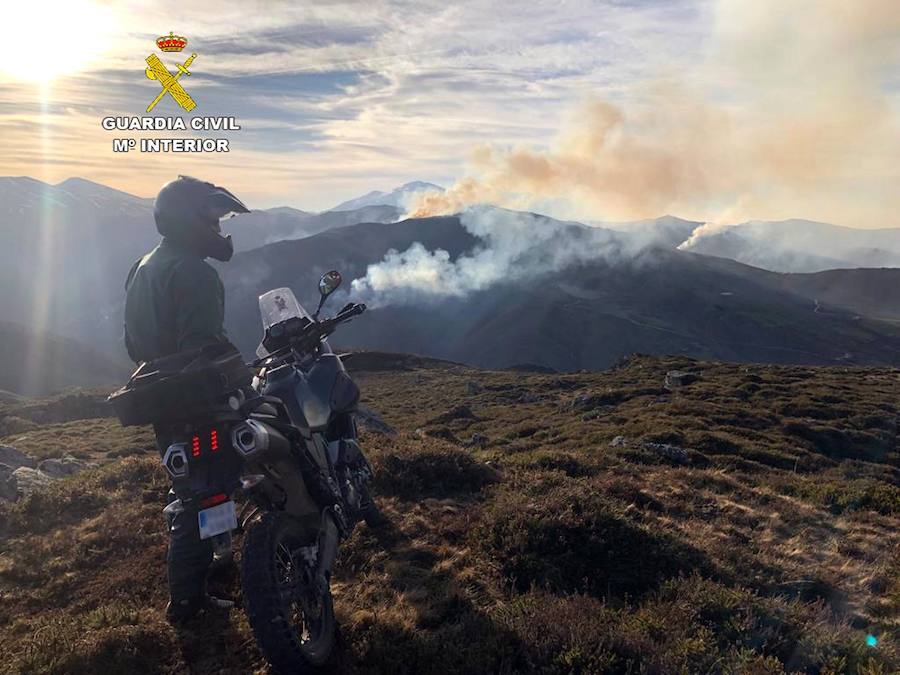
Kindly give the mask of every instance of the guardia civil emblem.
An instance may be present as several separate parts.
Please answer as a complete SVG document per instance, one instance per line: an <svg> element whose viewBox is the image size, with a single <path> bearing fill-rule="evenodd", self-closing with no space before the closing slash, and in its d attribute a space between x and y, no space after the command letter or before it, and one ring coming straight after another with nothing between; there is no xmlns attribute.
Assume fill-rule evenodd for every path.
<svg viewBox="0 0 900 675"><path fill-rule="evenodd" d="M146 111L150 113L166 94L170 95L180 107L189 112L196 108L196 103L178 81L182 74L191 76L188 68L196 57L197 53L193 53L182 63L176 64L178 70L173 75L156 54L151 54L145 59L148 66L145 71L147 78L158 81L163 89L149 105ZM173 31L167 36L161 36L156 41L158 48L165 53L174 53L181 52L187 45L188 41L185 37L175 35Z"/></svg>

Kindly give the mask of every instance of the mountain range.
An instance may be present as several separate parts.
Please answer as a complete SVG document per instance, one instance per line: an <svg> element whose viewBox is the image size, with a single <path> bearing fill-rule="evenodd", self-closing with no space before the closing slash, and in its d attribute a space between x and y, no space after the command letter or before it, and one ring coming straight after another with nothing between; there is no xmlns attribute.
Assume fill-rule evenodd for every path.
<svg viewBox="0 0 900 675"><path fill-rule="evenodd" d="M409 201L415 194L434 191L443 192L444 188L431 183L420 181L413 181L396 188L390 192L372 191L359 197L348 200L334 207L329 211L351 211L370 206L391 206L404 210L409 205Z"/></svg>
<svg viewBox="0 0 900 675"><path fill-rule="evenodd" d="M900 363L900 325L864 317L868 312L886 319L900 319L895 301L881 302L869 288L900 283L900 270L833 271L828 277L778 274L725 259L652 246L633 249L633 241L605 230L567 225L567 236L586 248L602 243L616 254L573 264L542 276L501 281L462 297L443 297L420 303L387 304L370 311L335 338L339 345L420 353L492 368L531 364L565 371L606 368L631 352L680 354L724 360L787 363ZM429 251L444 250L453 261L486 243L463 226L457 216L406 220L389 224L361 224L299 240L269 245L237 256L222 272L229 303L228 329L235 343L248 354L255 349L260 333L255 297L273 287L290 286L304 304L314 306L317 277L332 266L349 279L364 277L369 266L393 249L403 251L417 242Z"/></svg>
<svg viewBox="0 0 900 675"><path fill-rule="evenodd" d="M834 269L813 274L769 271L758 259L766 249L746 243L795 224L749 224L720 231L674 217L593 227L508 211L505 216L543 229L511 235L482 229L456 217L402 220L404 195L438 186L411 182L389 193L371 193L318 214L285 207L242 214L224 226L235 238L237 254L231 263L219 266L227 289L228 328L233 339L249 357L259 338L257 294L278 286L291 286L304 303L314 304L317 277L327 269L338 268L348 282L342 292L349 300L350 280L366 278L371 268L413 251L442 272L455 274L497 259L506 267L453 293L415 299L402 292L385 292L372 305L372 310L336 337L338 345L415 352L488 367L529 364L563 370L604 368L629 352L674 353L727 360L816 363L898 363L900 299L884 290L899 287L900 269ZM71 345L70 353L110 354L109 362L95 369L106 375L120 372L123 282L131 263L157 243L151 201L78 178L51 185L29 178L0 178L0 305L5 320L19 324L31 339ZM796 236L781 232L768 251L774 270L804 241L808 260L793 259L797 269L816 268L809 260L830 261L835 268L851 266L852 260L892 262L897 230L862 231L803 221ZM50 388L80 381L51 374L40 378ZM520 248L505 253L509 241ZM748 256L758 267L741 263Z"/></svg>
<svg viewBox="0 0 900 675"><path fill-rule="evenodd" d="M685 250L734 259L752 265L779 272L816 272L839 268L865 268L900 267L900 228L872 229L857 229L798 219L774 222L754 221L730 227L695 230L680 246Z"/></svg>

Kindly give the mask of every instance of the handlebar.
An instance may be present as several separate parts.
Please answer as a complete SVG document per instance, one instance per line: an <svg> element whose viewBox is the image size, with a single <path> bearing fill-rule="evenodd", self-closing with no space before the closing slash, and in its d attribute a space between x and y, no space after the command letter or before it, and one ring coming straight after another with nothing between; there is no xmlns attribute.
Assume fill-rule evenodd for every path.
<svg viewBox="0 0 900 675"><path fill-rule="evenodd" d="M350 320L366 311L366 304L359 303L346 305L338 314L331 318L318 321L312 321L306 325L294 335L288 335L289 343L269 354L254 361L249 365L253 368L257 368L265 363L269 359L281 356L287 353L292 349L305 343L316 344L333 332L339 324Z"/></svg>

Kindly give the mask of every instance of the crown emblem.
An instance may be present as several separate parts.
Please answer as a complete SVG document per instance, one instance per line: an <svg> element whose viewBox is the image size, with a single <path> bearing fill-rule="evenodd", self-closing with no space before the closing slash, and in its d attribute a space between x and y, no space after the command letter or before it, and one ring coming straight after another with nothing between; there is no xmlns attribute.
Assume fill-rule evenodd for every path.
<svg viewBox="0 0 900 675"><path fill-rule="evenodd" d="M161 36L157 38L156 43L161 51L166 52L180 52L186 47L188 40L184 37L175 35L171 30L169 36Z"/></svg>

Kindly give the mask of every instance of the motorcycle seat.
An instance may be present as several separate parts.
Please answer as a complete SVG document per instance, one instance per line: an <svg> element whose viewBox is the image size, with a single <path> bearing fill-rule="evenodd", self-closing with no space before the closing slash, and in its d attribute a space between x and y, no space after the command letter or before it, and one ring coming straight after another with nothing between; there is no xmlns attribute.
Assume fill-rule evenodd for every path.
<svg viewBox="0 0 900 675"><path fill-rule="evenodd" d="M263 402L255 409L252 416L278 417L278 411L276 407L270 403L266 402Z"/></svg>

